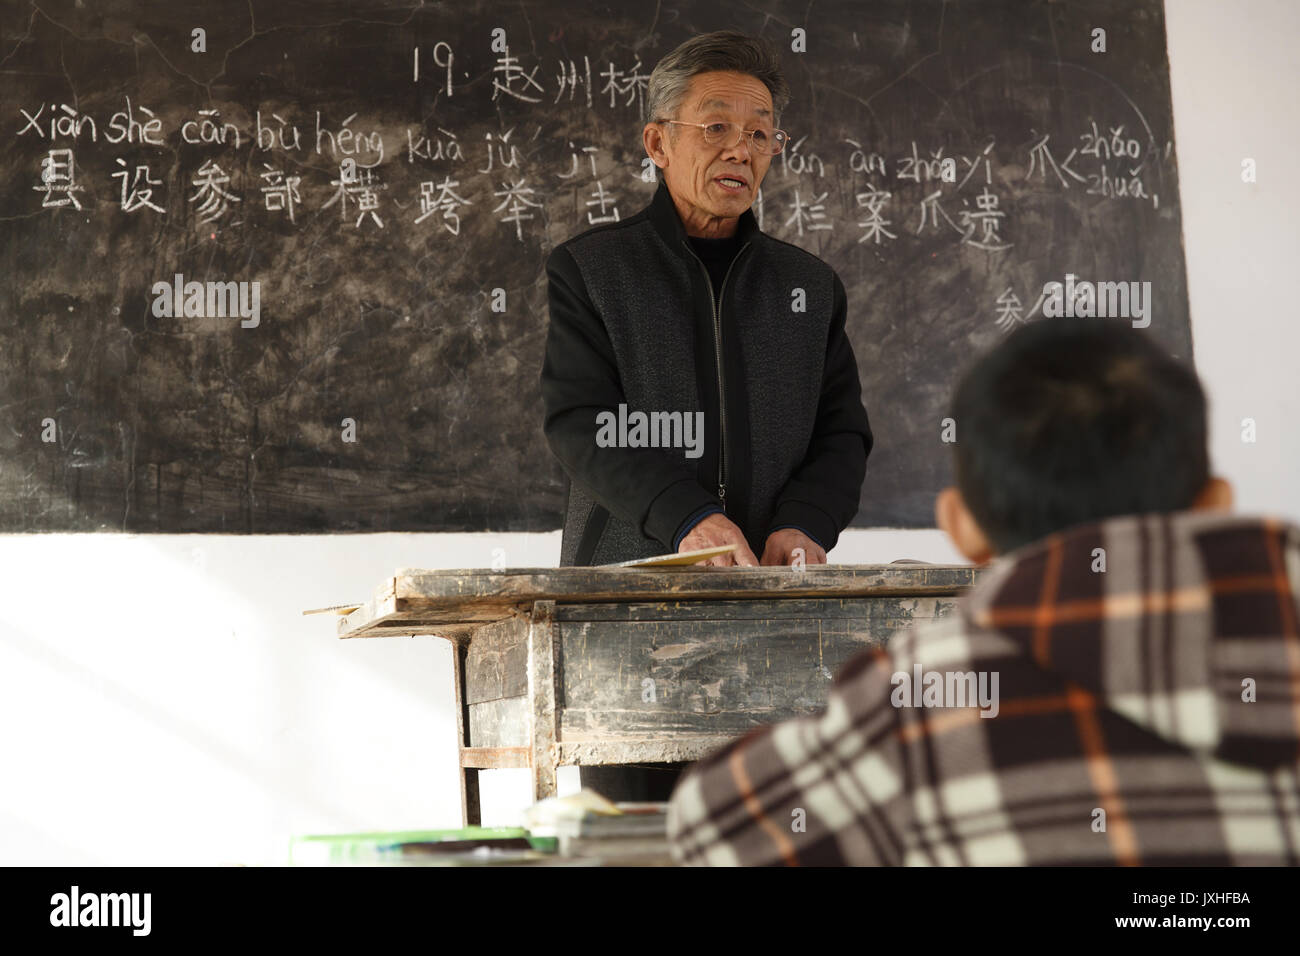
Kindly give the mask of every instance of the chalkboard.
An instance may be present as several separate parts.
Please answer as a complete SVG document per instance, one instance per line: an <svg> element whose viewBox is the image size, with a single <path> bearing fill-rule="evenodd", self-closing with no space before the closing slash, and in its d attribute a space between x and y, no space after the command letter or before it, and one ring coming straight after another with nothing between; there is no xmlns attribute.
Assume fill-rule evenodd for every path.
<svg viewBox="0 0 1300 956"><path fill-rule="evenodd" d="M0 531L277 532L548 530L560 527L566 478L544 442L538 380L547 321L545 259L555 245L600 222L626 218L646 205L656 188L640 140L646 79L659 58L692 35L728 27L771 38L782 52L794 97L782 120L793 145L774 161L754 210L764 231L815 252L840 273L875 441L856 525L931 526L933 493L952 477L940 420L956 373L1013 325L1041 317L1045 282L1150 282L1150 332L1181 358L1191 354L1163 11L1158 0L1096 2L693 2L658 4L303 2L180 3L5 3L0 9L0 221Z"/></svg>

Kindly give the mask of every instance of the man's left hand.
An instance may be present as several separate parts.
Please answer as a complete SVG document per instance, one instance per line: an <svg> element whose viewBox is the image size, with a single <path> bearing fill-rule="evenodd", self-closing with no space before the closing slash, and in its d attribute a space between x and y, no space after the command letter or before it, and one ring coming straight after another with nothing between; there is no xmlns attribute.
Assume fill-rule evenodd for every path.
<svg viewBox="0 0 1300 956"><path fill-rule="evenodd" d="M766 540L761 565L790 565L794 559L794 549L803 548L805 564L825 564L827 557L825 551L806 535L797 529L785 528L772 532Z"/></svg>

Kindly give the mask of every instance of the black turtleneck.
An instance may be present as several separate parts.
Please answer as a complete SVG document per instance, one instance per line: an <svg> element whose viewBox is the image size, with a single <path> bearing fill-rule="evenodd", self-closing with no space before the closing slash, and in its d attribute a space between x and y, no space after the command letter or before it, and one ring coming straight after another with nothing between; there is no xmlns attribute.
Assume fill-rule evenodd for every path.
<svg viewBox="0 0 1300 956"><path fill-rule="evenodd" d="M741 247L738 232L727 238L704 238L688 236L693 249L705 265L712 282L715 305L719 302L722 285L727 269Z"/></svg>

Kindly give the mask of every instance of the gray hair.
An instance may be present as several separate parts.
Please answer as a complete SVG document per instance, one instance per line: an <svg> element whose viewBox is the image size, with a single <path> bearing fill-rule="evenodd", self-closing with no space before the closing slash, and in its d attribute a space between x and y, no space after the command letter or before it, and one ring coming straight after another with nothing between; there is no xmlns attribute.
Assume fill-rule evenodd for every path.
<svg viewBox="0 0 1300 956"><path fill-rule="evenodd" d="M718 31L688 39L660 60L648 78L644 120L648 123L676 117L693 75L713 71L732 71L751 75L765 84L772 97L774 115L773 122L776 126L790 99L790 90L775 49L767 39L751 37L736 31Z"/></svg>

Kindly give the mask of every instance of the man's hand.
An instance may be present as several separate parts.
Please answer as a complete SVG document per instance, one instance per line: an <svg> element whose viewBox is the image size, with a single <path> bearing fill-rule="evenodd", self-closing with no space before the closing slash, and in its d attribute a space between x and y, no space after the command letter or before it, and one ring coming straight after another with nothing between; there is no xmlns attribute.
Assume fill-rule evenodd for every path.
<svg viewBox="0 0 1300 956"><path fill-rule="evenodd" d="M793 551L797 548L802 548L804 552L804 564L826 564L826 553L820 546L801 531L790 528L783 528L771 533L766 540L761 565L790 565L794 559Z"/></svg>
<svg viewBox="0 0 1300 956"><path fill-rule="evenodd" d="M713 557L702 563L707 566L758 566L757 562L740 528L722 514L714 513L707 516L694 525L679 544L679 553L735 543L739 546L734 552Z"/></svg>

